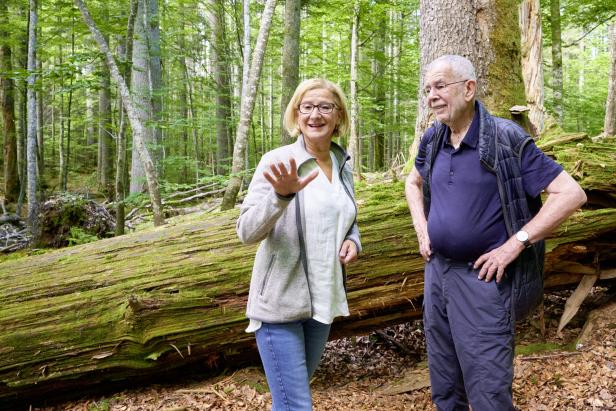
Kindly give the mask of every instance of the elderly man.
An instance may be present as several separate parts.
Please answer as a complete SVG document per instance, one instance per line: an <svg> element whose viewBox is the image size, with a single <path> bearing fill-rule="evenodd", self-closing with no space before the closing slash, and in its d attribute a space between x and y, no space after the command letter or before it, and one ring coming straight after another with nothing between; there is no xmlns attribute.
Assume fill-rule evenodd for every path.
<svg viewBox="0 0 616 411"><path fill-rule="evenodd" d="M418 239L420 252L425 260L424 319L433 401L439 410L468 410L469 403L474 411L513 410L512 393L514 338L514 323L525 316L542 299L544 238L587 200L583 190L562 167L543 154L521 127L511 121L492 116L475 97L477 84L473 65L465 57L450 55L440 57L428 65L425 71L424 90L428 105L437 119L423 136L414 168L407 178L405 191ZM545 204L541 204L540 194L544 189L548 195Z"/></svg>

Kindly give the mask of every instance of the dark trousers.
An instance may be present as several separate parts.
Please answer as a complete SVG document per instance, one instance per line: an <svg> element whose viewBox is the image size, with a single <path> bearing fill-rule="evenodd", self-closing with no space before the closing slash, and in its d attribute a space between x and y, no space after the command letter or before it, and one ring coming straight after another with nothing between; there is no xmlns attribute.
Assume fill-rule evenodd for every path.
<svg viewBox="0 0 616 411"><path fill-rule="evenodd" d="M432 399L439 411L468 410L469 402L474 411L497 411L515 410L512 403L513 358L514 350L514 328L510 317L511 283L509 279L504 279L498 284L493 280L487 283L478 279L478 270L474 270L471 262L455 261L436 254L427 262L425 271L424 308L424 320L432 394Z"/></svg>

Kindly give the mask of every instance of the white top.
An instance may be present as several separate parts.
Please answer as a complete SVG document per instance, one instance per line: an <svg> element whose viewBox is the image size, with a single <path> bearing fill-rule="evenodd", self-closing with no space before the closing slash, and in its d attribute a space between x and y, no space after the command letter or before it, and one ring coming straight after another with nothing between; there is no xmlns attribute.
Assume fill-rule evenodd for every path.
<svg viewBox="0 0 616 411"><path fill-rule="evenodd" d="M319 175L304 188L304 212L306 224L304 228L309 275L308 279L312 301L313 319L325 324L331 324L336 316L348 316L349 312L343 284L342 268L338 256L343 242L355 219L355 207L352 200L346 192L339 175L339 165L334 155L330 152L332 160L332 182L329 181L323 171L319 169ZM261 328L261 321L251 319L246 332L253 332Z"/></svg>

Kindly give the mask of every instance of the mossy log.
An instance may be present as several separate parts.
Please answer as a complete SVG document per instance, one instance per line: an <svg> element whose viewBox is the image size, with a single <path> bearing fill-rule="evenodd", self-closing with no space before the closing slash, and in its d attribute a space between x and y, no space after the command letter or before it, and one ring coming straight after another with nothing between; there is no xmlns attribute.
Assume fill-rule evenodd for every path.
<svg viewBox="0 0 616 411"><path fill-rule="evenodd" d="M103 387L115 381L122 381L148 375L160 375L190 364L206 369L226 365L255 352L254 336L243 331L247 325L244 312L255 246L241 245L235 235L236 211L211 214L129 235L0 263L0 403L39 397L47 393L57 394L78 387ZM358 186L359 222L364 249L360 260L351 267L348 280L348 297L351 315L335 323L333 336L351 335L420 317L423 281L423 266L400 182ZM546 287L577 283L584 274L614 267L616 258L616 207L577 212L548 241Z"/></svg>

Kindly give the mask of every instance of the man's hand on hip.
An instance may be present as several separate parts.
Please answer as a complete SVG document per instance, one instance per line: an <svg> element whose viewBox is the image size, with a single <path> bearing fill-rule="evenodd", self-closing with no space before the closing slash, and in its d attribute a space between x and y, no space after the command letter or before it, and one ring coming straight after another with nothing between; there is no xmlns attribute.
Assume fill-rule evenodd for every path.
<svg viewBox="0 0 616 411"><path fill-rule="evenodd" d="M519 241L512 237L501 246L482 255L477 259L474 265L475 270L481 268L478 277L478 279L488 282L492 280L496 275L496 282L500 282L503 277L507 266L518 257L524 247Z"/></svg>

